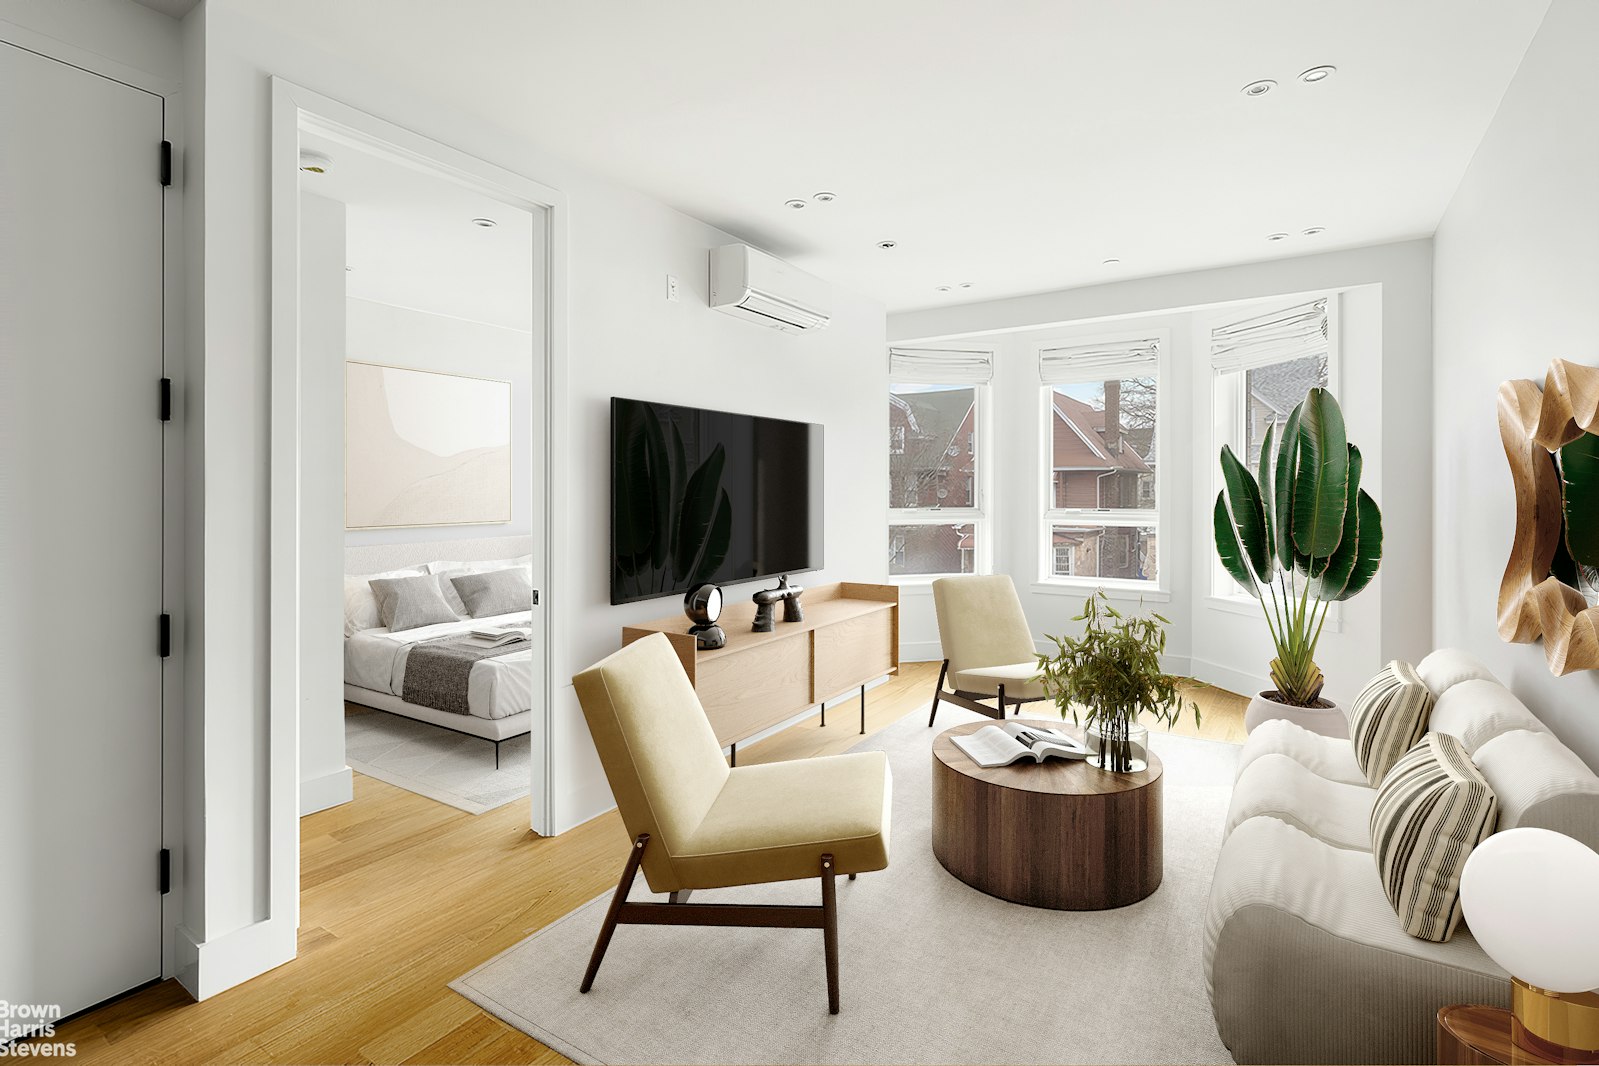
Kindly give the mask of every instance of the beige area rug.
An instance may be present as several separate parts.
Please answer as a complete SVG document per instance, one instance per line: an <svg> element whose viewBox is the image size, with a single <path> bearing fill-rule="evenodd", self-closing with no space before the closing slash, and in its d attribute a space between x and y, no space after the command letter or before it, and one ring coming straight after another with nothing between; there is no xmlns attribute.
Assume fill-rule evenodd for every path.
<svg viewBox="0 0 1599 1066"><path fill-rule="evenodd" d="M531 794L531 753L529 737L525 735L501 742L497 766L495 746L491 741L397 715L363 708L364 713L345 715L346 763L355 771L475 815L482 814Z"/></svg>
<svg viewBox="0 0 1599 1066"><path fill-rule="evenodd" d="M818 931L620 926L590 994L577 991L610 895L594 900L463 976L450 986L493 1015L581 1063L1230 1063L1214 1027L1201 966L1204 913L1239 749L1233 745L1157 734L1151 742L1165 764L1164 883L1150 898L1127 908L1100 912L1059 912L1019 906L985 895L949 875L930 851L930 731L923 709L863 742L854 749L887 751L894 778L890 868L839 884L842 1011L828 1015L821 936ZM694 902L819 903L816 881L695 893ZM977 716L948 707L939 714L940 729ZM641 875L632 898L650 898Z"/></svg>

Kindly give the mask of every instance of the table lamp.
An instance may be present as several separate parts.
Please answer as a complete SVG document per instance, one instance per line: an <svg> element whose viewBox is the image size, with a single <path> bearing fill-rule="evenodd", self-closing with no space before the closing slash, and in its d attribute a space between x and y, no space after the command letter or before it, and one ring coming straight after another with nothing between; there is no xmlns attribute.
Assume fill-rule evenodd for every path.
<svg viewBox="0 0 1599 1066"><path fill-rule="evenodd" d="M1570 837L1543 828L1515 828L1495 834L1472 850L1462 873L1461 900L1464 917L1480 947L1512 976L1512 1042L1536 1061L1563 1063L1599 1063L1599 955L1599 853Z"/></svg>

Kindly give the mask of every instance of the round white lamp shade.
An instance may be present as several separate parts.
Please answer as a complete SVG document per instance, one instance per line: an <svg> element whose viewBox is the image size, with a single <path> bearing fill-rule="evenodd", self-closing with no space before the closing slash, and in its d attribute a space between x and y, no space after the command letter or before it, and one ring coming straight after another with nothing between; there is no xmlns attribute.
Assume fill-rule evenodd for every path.
<svg viewBox="0 0 1599 1066"><path fill-rule="evenodd" d="M1599 853L1570 837L1543 828L1516 828L1494 834L1473 849L1465 865L1460 885L1463 914L1475 939L1490 957L1523 982L1551 992L1570 993L1599 989Z"/></svg>

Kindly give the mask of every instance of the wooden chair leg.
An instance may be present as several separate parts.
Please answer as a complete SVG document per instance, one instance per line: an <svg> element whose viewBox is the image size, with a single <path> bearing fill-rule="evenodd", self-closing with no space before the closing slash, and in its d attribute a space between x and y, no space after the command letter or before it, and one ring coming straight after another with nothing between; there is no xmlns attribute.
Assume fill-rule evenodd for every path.
<svg viewBox="0 0 1599 1066"><path fill-rule="evenodd" d="M933 727L948 668L949 662L946 658L942 663L929 718L929 728Z"/></svg>
<svg viewBox="0 0 1599 1066"><path fill-rule="evenodd" d="M837 912L834 862L831 854L823 854L821 861L822 900L824 923L824 947L829 1007L830 1014L839 1014L840 1004L838 967Z"/></svg>
<svg viewBox="0 0 1599 1066"><path fill-rule="evenodd" d="M847 878L851 881L857 880L857 873L850 873Z"/></svg>
<svg viewBox="0 0 1599 1066"><path fill-rule="evenodd" d="M589 992L615 930L618 917L641 863L643 851L649 840L649 834L640 834L635 841L593 950L589 964L580 988L581 993Z"/></svg>
<svg viewBox="0 0 1599 1066"><path fill-rule="evenodd" d="M998 685L998 719L1002 721L1005 717L1005 693L1004 684Z"/></svg>

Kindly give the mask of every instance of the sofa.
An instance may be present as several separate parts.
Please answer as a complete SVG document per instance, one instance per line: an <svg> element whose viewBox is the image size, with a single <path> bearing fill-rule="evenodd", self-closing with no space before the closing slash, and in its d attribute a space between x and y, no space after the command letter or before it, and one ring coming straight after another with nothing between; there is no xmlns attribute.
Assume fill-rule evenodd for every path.
<svg viewBox="0 0 1599 1066"><path fill-rule="evenodd" d="M1281 720L1261 724L1244 744L1207 911L1204 956L1210 1000L1221 1039L1239 1063L1434 1063L1437 1009L1457 1002L1509 1006L1509 976L1478 946L1465 924L1444 944L1408 937L1382 889L1370 843L1369 819L1376 790L1368 786L1348 740L1323 737ZM1458 737L1499 800L1497 831L1526 825L1556 830L1599 850L1599 778L1476 659L1461 650L1445 649L1431 654L1415 668L1434 699L1428 728Z"/></svg>

